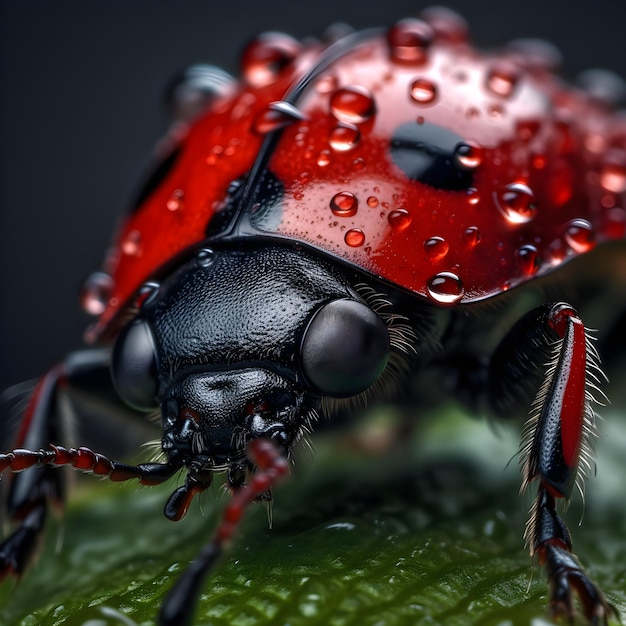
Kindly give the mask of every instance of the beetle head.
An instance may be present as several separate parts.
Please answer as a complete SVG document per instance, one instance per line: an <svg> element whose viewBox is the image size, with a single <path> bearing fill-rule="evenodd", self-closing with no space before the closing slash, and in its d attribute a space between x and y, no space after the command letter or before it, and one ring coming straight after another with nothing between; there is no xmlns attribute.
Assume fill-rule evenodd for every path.
<svg viewBox="0 0 626 626"><path fill-rule="evenodd" d="M132 406L146 410L161 406L163 429L162 448L172 461L184 463L198 480L207 483L214 468L241 465L246 444L257 437L272 439L286 452L305 430L324 396L343 398L360 394L380 376L386 365L390 347L387 326L353 291L337 270L300 252L271 247L253 251L225 251L213 253L212 263L189 263L161 287L161 293L140 310L139 316L120 333L113 354L113 376L118 394Z"/></svg>

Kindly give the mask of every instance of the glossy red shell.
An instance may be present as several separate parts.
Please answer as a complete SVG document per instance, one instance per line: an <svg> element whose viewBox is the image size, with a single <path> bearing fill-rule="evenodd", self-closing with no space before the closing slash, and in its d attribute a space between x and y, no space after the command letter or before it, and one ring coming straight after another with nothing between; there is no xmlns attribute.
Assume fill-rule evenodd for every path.
<svg viewBox="0 0 626 626"><path fill-rule="evenodd" d="M291 97L294 86L329 53L317 42L297 49L282 43L273 54L275 72L252 86L249 79L234 87L232 94L213 104L180 141L180 156L167 177L122 227L107 268L113 280L95 336L103 333L145 281L163 272L171 260L202 243L211 217L223 207L229 183L248 174L268 133L280 133L265 166L282 185L282 195L259 216L249 219L254 231L308 244L441 306L470 303L497 294L547 272L602 241L625 237L626 125L609 107L559 80L536 55L525 57L512 50L487 55L466 44L464 32L447 32L442 26L407 19L389 30L362 37L309 79L293 103L302 115L289 117L269 104ZM392 155L391 142L399 127L444 128L460 140L450 157L471 183L460 189L441 188L410 178Z"/></svg>

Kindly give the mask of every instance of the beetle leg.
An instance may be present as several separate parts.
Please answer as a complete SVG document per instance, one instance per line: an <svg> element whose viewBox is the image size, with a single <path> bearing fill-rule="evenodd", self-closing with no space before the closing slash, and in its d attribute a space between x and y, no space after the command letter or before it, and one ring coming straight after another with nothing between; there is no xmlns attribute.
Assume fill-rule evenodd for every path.
<svg viewBox="0 0 626 626"><path fill-rule="evenodd" d="M11 535L0 544L0 580L9 575L20 576L31 559L34 549L43 530L47 509L46 495L47 479L55 475L54 468L65 466L108 479L115 482L137 479L144 485L157 485L171 478L181 467L183 463L147 463L136 465L129 465L112 460L85 447L75 448L65 448L61 446L51 446L50 450L38 450L16 449L6 454L0 454L0 472L9 469L13 472L20 472L32 468L41 468L39 472L30 473L40 476L39 482L36 477L31 483L40 495L37 499L31 496L23 501L22 507L19 511L21 524Z"/></svg>
<svg viewBox="0 0 626 626"><path fill-rule="evenodd" d="M250 441L247 450L248 456L256 468L251 480L237 488L224 511L222 519L215 531L213 537L203 548L197 557L183 573L168 593L161 607L158 622L159 626L190 626L196 603L203 582L220 557L236 530L250 504L269 491L284 477L288 469L287 459L271 440L260 438Z"/></svg>
<svg viewBox="0 0 626 626"><path fill-rule="evenodd" d="M567 526L556 511L557 499L569 500L575 483L582 490L581 480L591 467L591 439L596 435L593 391L597 391L596 383L600 373L598 356L582 321L572 307L564 303L557 303L544 310L548 314L541 317L546 325L546 335L555 337L552 347L553 355L545 381L538 393L534 403L534 410L525 428L521 448L521 460L523 471L522 490L538 480L538 495L532 507L526 529L525 538L531 554L546 566L550 589L550 609L557 616L572 620L574 615L573 597L575 593L579 596L584 614L591 624L605 624L613 610L597 587L587 576L572 551L572 544Z"/></svg>
<svg viewBox="0 0 626 626"><path fill-rule="evenodd" d="M10 519L21 524L16 531L0 544L0 579L9 574L20 577L32 557L45 523L48 501L60 505L65 498L65 485L64 476L46 467L42 472L24 474L11 482L6 502L7 511ZM49 440L63 439L62 425L56 410L58 389L63 383L63 366L57 366L48 372L38 383L27 405L16 443L20 447L26 446L37 448L47 444Z"/></svg>
<svg viewBox="0 0 626 626"><path fill-rule="evenodd" d="M110 350L87 350L70 354L64 362L54 367L40 379L29 399L22 417L21 425L14 444L15 448L38 450L48 446L51 441L65 444L71 437L67 416L59 401L62 394L71 389L82 389L93 396L100 395L100 380L108 380ZM62 508L65 499L66 479L63 472L58 472L49 464L37 471L22 472L12 478L6 498L6 507L9 519L19 524L18 528L0 544L0 579L7 575L20 576L31 560L44 526L49 503ZM0 455L5 458L9 455Z"/></svg>

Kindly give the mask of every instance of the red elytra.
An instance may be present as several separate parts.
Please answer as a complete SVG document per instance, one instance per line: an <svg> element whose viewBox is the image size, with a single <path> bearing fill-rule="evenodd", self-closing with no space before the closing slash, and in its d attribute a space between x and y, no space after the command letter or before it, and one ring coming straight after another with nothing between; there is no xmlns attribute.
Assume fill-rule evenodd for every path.
<svg viewBox="0 0 626 626"><path fill-rule="evenodd" d="M164 272L171 262L204 243L209 222L224 206L230 183L255 172L241 201L239 228L227 235L232 238L262 235L295 241L318 249L444 307L487 298L543 274L600 242L625 236L626 138L609 106L562 82L532 54L527 59L514 49L488 54L473 49L462 36L449 37L441 26L408 19L386 32L373 31L326 46L318 43L289 46L267 34L251 47L255 72L266 58L262 82L236 84L231 94L212 103L180 141L178 159L159 186L123 224L106 268L113 278L92 340L116 327L114 322L144 282ZM453 178L433 181L406 171L406 159L420 162L437 157ZM254 195L266 169L280 185L281 191L258 212L251 211ZM439 132L451 144L445 151L428 143ZM298 116L271 104L286 100L298 109Z"/></svg>

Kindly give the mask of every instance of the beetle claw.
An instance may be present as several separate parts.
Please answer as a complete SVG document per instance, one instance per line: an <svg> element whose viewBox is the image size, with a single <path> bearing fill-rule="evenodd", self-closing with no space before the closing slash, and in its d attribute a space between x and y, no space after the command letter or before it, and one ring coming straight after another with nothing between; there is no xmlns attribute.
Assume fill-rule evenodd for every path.
<svg viewBox="0 0 626 626"><path fill-rule="evenodd" d="M618 615L615 608L608 603L597 586L585 573L575 557L564 548L553 545L547 545L544 549L550 587L550 611L556 619L565 619L573 624L577 613L574 603L574 595L578 595L582 608L582 613L592 626L607 626L609 617Z"/></svg>

